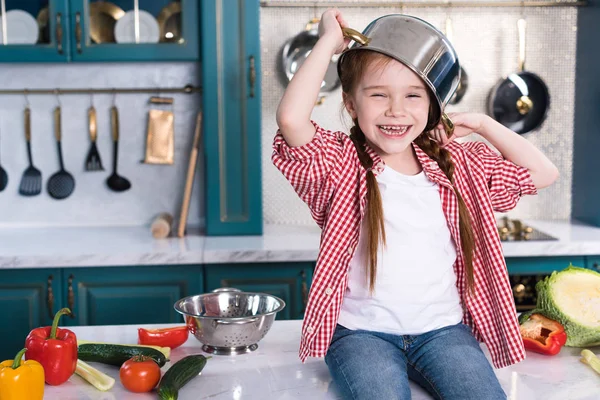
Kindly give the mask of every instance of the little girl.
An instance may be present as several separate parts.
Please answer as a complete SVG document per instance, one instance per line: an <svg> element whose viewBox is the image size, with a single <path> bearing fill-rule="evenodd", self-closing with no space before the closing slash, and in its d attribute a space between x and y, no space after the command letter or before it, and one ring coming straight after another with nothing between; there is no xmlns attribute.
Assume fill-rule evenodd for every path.
<svg viewBox="0 0 600 400"><path fill-rule="evenodd" d="M524 360L525 355L502 250L493 213L511 210L523 195L533 194L557 180L558 169L528 141L483 114L450 114L455 126L454 135L447 135L439 119L443 111L429 85L408 67L394 58L376 51L349 49L340 60L339 70L345 108L354 122L350 135L321 128L309 119L331 57L344 51L349 42L341 33L346 24L338 10L332 9L324 13L319 26L320 38L289 84L276 112L279 129L274 141L273 162L307 204L317 224L322 228L321 245L302 329L300 357L303 362L309 356L324 357L332 376L344 399L410 399L409 378L418 383L438 399L502 399L507 398L477 340L485 342L496 369ZM459 143L452 140L477 132L501 152L499 156L482 142Z"/></svg>

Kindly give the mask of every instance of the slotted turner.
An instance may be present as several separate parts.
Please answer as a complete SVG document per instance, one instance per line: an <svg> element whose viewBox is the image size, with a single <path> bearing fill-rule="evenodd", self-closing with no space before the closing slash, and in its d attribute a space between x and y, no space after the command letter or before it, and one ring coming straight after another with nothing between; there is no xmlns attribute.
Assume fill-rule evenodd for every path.
<svg viewBox="0 0 600 400"><path fill-rule="evenodd" d="M64 199L71 195L75 187L75 181L72 175L64 169L61 145L61 117L60 106L56 106L54 113L54 124L60 170L50 177L47 183L47 190L50 196L56 199Z"/></svg>
<svg viewBox="0 0 600 400"><path fill-rule="evenodd" d="M98 150L96 145L97 133L97 124L96 111L93 105L88 110L89 129L89 133L91 141L91 146L88 153L85 163L85 171L100 171L104 170Z"/></svg>
<svg viewBox="0 0 600 400"><path fill-rule="evenodd" d="M41 193L42 185L42 179L41 172L33 166L31 147L31 113L29 107L27 107L24 112L24 126L29 164L28 168L24 172L22 176L19 189L19 193L24 196L34 196Z"/></svg>

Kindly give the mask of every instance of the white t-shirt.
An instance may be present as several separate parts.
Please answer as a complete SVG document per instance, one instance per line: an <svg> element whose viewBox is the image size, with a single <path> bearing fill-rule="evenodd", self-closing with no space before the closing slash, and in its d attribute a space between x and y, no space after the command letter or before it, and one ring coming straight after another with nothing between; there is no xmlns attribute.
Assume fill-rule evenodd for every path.
<svg viewBox="0 0 600 400"><path fill-rule="evenodd" d="M365 222L363 222L358 246L349 267L349 280L342 304L338 323L349 329L361 329L395 334L416 335L458 323L462 320L463 312L456 284L456 277L453 266L456 260L456 249L442 209L438 186L427 178L423 172L413 176L404 175L387 166L376 178L381 194L383 206L387 246L379 245L376 285L374 294L370 295L366 272L367 258Z"/></svg>

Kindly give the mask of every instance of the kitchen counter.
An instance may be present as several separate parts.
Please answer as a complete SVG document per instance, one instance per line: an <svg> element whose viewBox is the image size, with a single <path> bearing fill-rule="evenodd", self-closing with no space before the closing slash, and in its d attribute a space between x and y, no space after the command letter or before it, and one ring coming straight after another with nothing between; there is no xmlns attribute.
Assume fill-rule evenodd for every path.
<svg viewBox="0 0 600 400"><path fill-rule="evenodd" d="M262 236L235 236L207 237L192 229L186 238L153 239L148 227L131 227L7 228L0 228L0 268L81 267L234 263L316 261L321 232L317 227L299 226L266 226ZM576 222L560 221L525 221L529 225L558 238L554 241L503 242L505 257L566 256L600 255L600 228Z"/></svg>
<svg viewBox="0 0 600 400"><path fill-rule="evenodd" d="M179 400L209 399L213 400L230 399L256 400L297 399L335 399L340 398L333 385L327 367L322 359L309 358L304 365L298 360L301 320L291 321L276 321L264 339L260 341L258 349L252 353L234 356L213 356L208 362L201 375L193 379L180 391ZM530 353L524 362L495 371L509 399L514 400L598 400L600 391L600 376L589 367L579 361L580 348L563 348L560 354L553 357ZM46 386L45 399L76 400L131 400L156 399L156 393L138 394L130 393L123 388L118 377L118 368L96 363L89 364L116 379L115 385L110 391L100 392L78 376L73 376L61 386ZM138 326L93 326L72 328L79 339L127 344L136 343ZM171 361L175 362L186 355L201 353L201 344L191 335L185 344L171 352ZM412 400L432 399L426 392L411 381ZM152 327L164 327L176 325L155 325ZM170 364L162 368L164 374ZM483 346L484 351L489 360L487 349ZM600 352L600 348L594 348L596 353Z"/></svg>

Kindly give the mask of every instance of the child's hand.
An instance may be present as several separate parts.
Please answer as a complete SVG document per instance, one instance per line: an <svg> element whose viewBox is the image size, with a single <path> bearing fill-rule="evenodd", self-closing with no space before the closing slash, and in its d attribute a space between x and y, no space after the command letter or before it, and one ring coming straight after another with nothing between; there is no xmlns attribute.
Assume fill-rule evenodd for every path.
<svg viewBox="0 0 600 400"><path fill-rule="evenodd" d="M348 26L342 16L340 10L333 8L324 12L319 23L319 36L322 38L330 38L331 42L334 47L334 54L338 54L344 51L350 42L350 38L344 38L341 28Z"/></svg>
<svg viewBox="0 0 600 400"><path fill-rule="evenodd" d="M437 142L442 147L446 146L449 143L456 138L464 137L474 132L479 133L483 131L483 127L486 121L489 117L483 114L475 113L451 113L447 115L452 121L455 128L452 136L448 137L445 131L443 124L440 124L430 132L430 137Z"/></svg>

